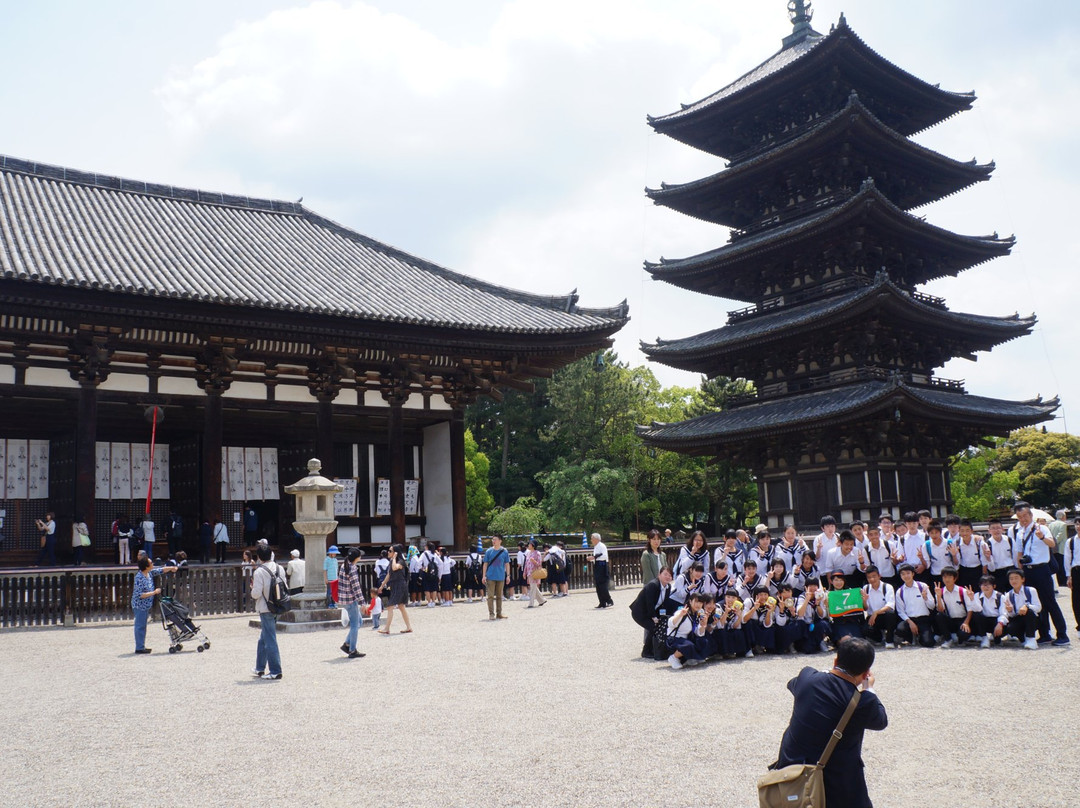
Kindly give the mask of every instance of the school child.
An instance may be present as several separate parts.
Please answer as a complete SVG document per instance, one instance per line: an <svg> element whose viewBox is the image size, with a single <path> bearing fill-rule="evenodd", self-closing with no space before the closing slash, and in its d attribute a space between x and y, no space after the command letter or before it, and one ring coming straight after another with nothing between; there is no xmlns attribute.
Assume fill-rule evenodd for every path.
<svg viewBox="0 0 1080 808"><path fill-rule="evenodd" d="M806 653L828 652L825 641L831 631L828 619L827 597L820 587L820 578L807 578L805 592L796 599L796 617L805 624L803 638L795 643L796 650Z"/></svg>
<svg viewBox="0 0 1080 808"><path fill-rule="evenodd" d="M780 559L784 561L788 570L793 570L800 566L803 555L807 548L798 536L795 526L789 524L785 528L782 540L773 547L773 560Z"/></svg>
<svg viewBox="0 0 1080 808"><path fill-rule="evenodd" d="M959 543L961 539L961 520L958 515L950 514L945 517L944 523L945 529L943 535L944 540L949 543L955 545Z"/></svg>
<svg viewBox="0 0 1080 808"><path fill-rule="evenodd" d="M437 563L439 572L440 605L446 607L453 606L454 591L453 578L453 571L457 561L449 555L446 547L440 547L438 551Z"/></svg>
<svg viewBox="0 0 1080 808"><path fill-rule="evenodd" d="M935 596L936 612L934 616L935 634L943 638L941 648L948 648L955 644L962 646L971 638L970 623L968 619L969 608L974 608L974 604L969 601L969 592L957 585L958 573L956 567L946 566L942 571L943 582L935 585Z"/></svg>
<svg viewBox="0 0 1080 808"><path fill-rule="evenodd" d="M702 590L705 594L711 595L716 601L718 605L722 603L724 595L730 588L733 592L736 588L736 580L728 573L726 560L720 556L714 566L714 570L705 577Z"/></svg>
<svg viewBox="0 0 1080 808"><path fill-rule="evenodd" d="M424 551L420 556L423 585L427 608L436 608L440 579L438 553L434 542L428 542Z"/></svg>
<svg viewBox="0 0 1080 808"><path fill-rule="evenodd" d="M746 559L755 561L759 570L763 573L771 568L773 556L770 534L766 531L762 531L757 534L757 544L750 548Z"/></svg>
<svg viewBox="0 0 1080 808"><path fill-rule="evenodd" d="M982 539L974 533L971 519L966 519L959 520L959 539L955 546L957 551L958 573L957 583L960 587L967 588L977 587L984 572L983 562Z"/></svg>
<svg viewBox="0 0 1080 808"><path fill-rule="evenodd" d="M743 603L738 600L736 590L729 588L724 594L723 605L719 610L718 644L724 659L731 659L745 656L749 650L742 624Z"/></svg>
<svg viewBox="0 0 1080 808"><path fill-rule="evenodd" d="M839 615L831 615L831 637L834 645L838 643L846 636L851 636L860 638L864 637L865 617L861 611L855 614ZM836 571L830 574L829 580L832 591L839 591L851 588L858 588L849 586L845 575L840 571Z"/></svg>
<svg viewBox="0 0 1080 808"><path fill-rule="evenodd" d="M479 601L483 598L484 588L481 582L484 554L481 547L474 547L467 556L465 563L465 591L467 603L472 603L475 597Z"/></svg>
<svg viewBox="0 0 1080 808"><path fill-rule="evenodd" d="M800 595L805 591L807 581L811 579L820 579L820 572L816 562L817 560L816 554L810 550L806 550L801 559L800 564L791 574L791 582L796 595Z"/></svg>
<svg viewBox="0 0 1080 808"><path fill-rule="evenodd" d="M722 654L720 627L720 615L717 609L717 602L711 594L702 594L704 633L698 642L700 652L705 659Z"/></svg>
<svg viewBox="0 0 1080 808"><path fill-rule="evenodd" d="M911 564L916 576L920 575L927 569L923 556L926 537L919 528L919 517L916 512L910 511L904 514L905 531L900 537L900 562Z"/></svg>
<svg viewBox="0 0 1080 808"><path fill-rule="evenodd" d="M733 530L728 530L725 534L724 547L716 549L715 558L723 558L727 563L727 567L729 574L737 578L743 575L743 565L745 557L737 542L737 533Z"/></svg>
<svg viewBox="0 0 1080 808"><path fill-rule="evenodd" d="M867 583L862 589L866 621L865 636L873 642L884 642L886 649L895 648L895 632L898 621L895 605L895 588L883 579L879 570L875 565L869 565L865 571Z"/></svg>
<svg viewBox="0 0 1080 808"><path fill-rule="evenodd" d="M862 549L860 563L863 567L863 574L868 577L868 570L871 565L876 568L880 578L894 589L899 582L896 566L900 544L893 538L884 537L880 528L871 524L867 529L867 539Z"/></svg>
<svg viewBox="0 0 1080 808"><path fill-rule="evenodd" d="M795 642L803 638L806 624L801 621L798 617L792 588L790 583L784 583L779 586L776 596L777 605L774 616L774 622L776 626L775 641L775 652L782 654L790 653Z"/></svg>
<svg viewBox="0 0 1080 808"><path fill-rule="evenodd" d="M737 584L737 588L740 599L747 603L753 601L755 597L753 592L760 587L765 587L768 593L767 581L764 575L759 575L756 561L748 558L744 565L743 576Z"/></svg>
<svg viewBox="0 0 1080 808"><path fill-rule="evenodd" d="M369 605L369 615L372 620L372 630L378 631L380 628L380 621L383 608L382 598L376 593L372 598Z"/></svg>
<svg viewBox="0 0 1080 808"><path fill-rule="evenodd" d="M743 624L751 651L747 656L760 655L775 648L775 634L774 615L777 604L776 599L771 597L766 586L758 586L752 591L753 599L748 601L744 601Z"/></svg>
<svg viewBox="0 0 1080 808"><path fill-rule="evenodd" d="M984 545L984 556L987 572L995 577L995 588L1000 592L1004 593L1010 590L1008 578L1009 571L1015 567L1017 562L1012 538L1004 533L1001 521L997 518L991 518L988 523L989 536Z"/></svg>
<svg viewBox="0 0 1080 808"><path fill-rule="evenodd" d="M703 597L698 591L690 594L688 602L679 608L671 618L668 625L667 644L674 651L667 659L672 669L681 669L685 664L692 665L699 664L704 658L695 639L703 637L706 628L702 618L704 614Z"/></svg>
<svg viewBox="0 0 1080 808"><path fill-rule="evenodd" d="M408 564L409 574L409 587L410 605L415 605L419 606L424 600L424 575L421 554L410 552ZM410 547L410 551L414 550L414 547Z"/></svg>
<svg viewBox="0 0 1080 808"><path fill-rule="evenodd" d="M680 605L686 604L689 597L695 594L705 594L706 588L704 577L704 568L700 562L695 562L684 572L678 575L672 582L670 598Z"/></svg>
<svg viewBox="0 0 1080 808"><path fill-rule="evenodd" d="M780 587L784 585L792 586L785 562L781 559L774 559L766 577L766 582L771 596L778 597Z"/></svg>
<svg viewBox="0 0 1080 808"><path fill-rule="evenodd" d="M1007 619L1005 611L1004 594L995 590L996 583L993 575L987 574L980 579L980 592L973 595L975 605L967 612L971 635L981 637L980 648L984 649L989 648L991 644L1000 645Z"/></svg>
<svg viewBox="0 0 1080 808"><path fill-rule="evenodd" d="M1036 590L1032 587L1025 585L1025 575L1021 570L1014 568L1008 572L1010 591L1004 594L1005 618L1005 633L1017 638L1024 638L1024 649L1037 650L1037 642L1035 636L1038 623L1038 616L1042 607Z"/></svg>
<svg viewBox="0 0 1080 808"><path fill-rule="evenodd" d="M929 587L922 582L915 580L915 568L909 563L903 563L899 570L903 584L896 591L895 602L899 620L895 635L900 642L910 642L913 646L916 642L923 647L934 647L934 642L932 612L935 604Z"/></svg>
<svg viewBox="0 0 1080 808"><path fill-rule="evenodd" d="M830 515L825 515L820 521L821 531L815 539L813 549L817 557L823 560L827 558L827 552L839 546L839 542L836 536L836 519Z"/></svg>
<svg viewBox="0 0 1080 808"><path fill-rule="evenodd" d="M940 523L933 519L929 525L929 537L924 543L925 554L923 556L924 563L926 568L921 576L916 577L928 585L935 585L942 582L942 571L945 566L955 566L957 562L956 549L944 540Z"/></svg>
<svg viewBox="0 0 1080 808"><path fill-rule="evenodd" d="M856 550L857 543L853 534L848 529L840 532L839 541L839 547L829 551L824 567L830 575L835 572L842 572L845 579L849 579L852 587L857 588L864 582L859 562L859 556Z"/></svg>

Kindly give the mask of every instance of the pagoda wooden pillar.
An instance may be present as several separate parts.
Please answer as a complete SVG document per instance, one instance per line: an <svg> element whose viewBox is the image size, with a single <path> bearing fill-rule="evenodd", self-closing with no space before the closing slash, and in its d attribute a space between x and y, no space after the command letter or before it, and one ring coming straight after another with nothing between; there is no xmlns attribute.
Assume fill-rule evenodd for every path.
<svg viewBox="0 0 1080 808"><path fill-rule="evenodd" d="M469 540L467 510L467 492L465 468L465 415L463 406L454 406L450 423L450 459L453 539L455 551L464 551L468 549Z"/></svg>
<svg viewBox="0 0 1080 808"><path fill-rule="evenodd" d="M324 477L333 478L335 471L333 467L334 449L334 444L332 420L332 400L324 400L320 399L317 406L316 425L316 457L322 462L321 473Z"/></svg>

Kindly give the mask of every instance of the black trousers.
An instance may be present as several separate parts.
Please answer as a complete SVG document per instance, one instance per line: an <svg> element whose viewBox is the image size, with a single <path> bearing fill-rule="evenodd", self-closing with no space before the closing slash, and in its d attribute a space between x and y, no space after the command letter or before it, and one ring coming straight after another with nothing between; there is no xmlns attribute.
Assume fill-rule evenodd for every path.
<svg viewBox="0 0 1080 808"><path fill-rule="evenodd" d="M1073 580L1073 587L1071 591L1072 608L1077 629L1080 630L1080 567L1073 567L1069 574Z"/></svg>
<svg viewBox="0 0 1080 808"><path fill-rule="evenodd" d="M962 566L958 568L958 574L957 583L960 587L965 588L970 586L973 590L978 591L979 587L979 580L982 575L982 566L972 567L966 567Z"/></svg>
<svg viewBox="0 0 1080 808"><path fill-rule="evenodd" d="M1025 566L1025 584L1032 587L1037 591L1042 608L1038 616L1038 632L1040 637L1047 639L1050 635L1050 622L1053 621L1056 635L1061 638L1067 638L1067 628L1064 617L1057 602L1054 592L1054 583L1049 563Z"/></svg>
<svg viewBox="0 0 1080 808"><path fill-rule="evenodd" d="M1030 611L1027 614L1014 616L1009 621L1004 632L1018 638L1034 638L1038 624L1038 619L1035 614Z"/></svg>
<svg viewBox="0 0 1080 808"><path fill-rule="evenodd" d="M594 563L594 582L599 606L612 606L614 605L609 592L609 579L608 562L603 561L599 561Z"/></svg>
<svg viewBox="0 0 1080 808"><path fill-rule="evenodd" d="M898 622L898 615L893 611L878 614L872 626L867 620L866 629L866 637L873 641L890 643L894 642L896 629Z"/></svg>
<svg viewBox="0 0 1080 808"><path fill-rule="evenodd" d="M1008 568L1001 570L997 570L992 573L995 579L995 590L1004 594L1011 590L1008 580Z"/></svg>
<svg viewBox="0 0 1080 808"><path fill-rule="evenodd" d="M219 563L223 563L226 559L226 553L228 546L228 542L215 542L216 554L216 561Z"/></svg>
<svg viewBox="0 0 1080 808"><path fill-rule="evenodd" d="M903 620L899 622L895 632L897 638L904 641L917 642L924 647L934 647L933 619L930 615L913 618L911 619L916 623L917 637L913 635L907 621Z"/></svg>
<svg viewBox="0 0 1080 808"><path fill-rule="evenodd" d="M1054 556L1057 563L1057 571L1056 575L1058 586L1062 587L1066 586L1067 573L1064 567L1064 554L1056 552L1055 551Z"/></svg>
<svg viewBox="0 0 1080 808"><path fill-rule="evenodd" d="M947 640L951 634L957 634L961 643L966 642L971 636L971 632L964 629L964 618L951 617L941 612L936 612L934 618L935 632Z"/></svg>
<svg viewBox="0 0 1080 808"><path fill-rule="evenodd" d="M972 635L980 637L988 634L992 635L999 618L986 616L980 613L975 613L972 617L971 621Z"/></svg>

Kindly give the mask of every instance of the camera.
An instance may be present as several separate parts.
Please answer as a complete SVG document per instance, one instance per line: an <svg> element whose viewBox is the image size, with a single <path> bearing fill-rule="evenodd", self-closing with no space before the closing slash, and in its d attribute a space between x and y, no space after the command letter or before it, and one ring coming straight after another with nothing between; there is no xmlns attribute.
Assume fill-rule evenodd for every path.
<svg viewBox="0 0 1080 808"><path fill-rule="evenodd" d="M1020 561L1024 566L1032 564L1032 559L1030 555L1025 554L1020 556Z"/></svg>

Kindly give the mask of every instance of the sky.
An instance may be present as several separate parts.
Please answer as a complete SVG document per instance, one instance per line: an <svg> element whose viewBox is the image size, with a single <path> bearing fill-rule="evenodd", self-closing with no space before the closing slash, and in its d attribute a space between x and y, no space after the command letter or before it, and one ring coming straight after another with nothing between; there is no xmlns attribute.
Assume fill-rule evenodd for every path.
<svg viewBox="0 0 1080 808"><path fill-rule="evenodd" d="M293 200L362 233L466 274L537 293L561 295L577 288L582 306L611 306L627 298L632 320L616 337L615 350L631 365L645 364L638 342L677 338L719 327L742 302L712 298L650 280L643 261L688 256L726 244L728 231L651 204L642 192L663 182L683 182L720 171L723 161L652 132L645 120L710 94L776 53L791 28L783 0L434 0L285 2L281 0L190 0L184 4L129 1L0 0L0 153L74 168L200 189ZM1071 2L817 0L813 26L824 34L843 12L853 30L876 52L930 83L979 95L974 108L915 137L919 143L961 160L997 161L992 180L916 211L933 223L965 234L1016 234L1013 255L922 287L955 310L997 315L1037 313L1034 333L970 360L953 359L937 375L966 381L968 392L1011 399L1061 396L1062 408L1050 429L1066 430L1070 413L1080 428L1080 374L1073 373L1078 246L1074 199L1080 175L1075 149L1080 122L1080 27ZM700 377L651 363L661 383L695 386Z"/></svg>

